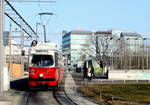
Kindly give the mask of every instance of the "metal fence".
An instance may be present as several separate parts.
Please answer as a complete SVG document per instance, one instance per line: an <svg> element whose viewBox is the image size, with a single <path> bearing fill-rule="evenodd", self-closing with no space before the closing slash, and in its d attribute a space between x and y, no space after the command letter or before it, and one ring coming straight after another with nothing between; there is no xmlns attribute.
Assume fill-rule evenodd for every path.
<svg viewBox="0 0 150 105"><path fill-rule="evenodd" d="M142 83L149 84L150 82L149 80L105 80L99 79L99 80L95 82L91 82L91 83L88 81L86 81L82 82L82 85L85 86L84 90L87 94L90 93L91 93L91 94L88 96L92 98L92 96L93 98L92 93L96 96L98 97L98 100L95 102L98 103L99 101L99 105L103 105L108 104L114 105L117 104L117 101L120 102L121 100L124 104L126 103L128 105L150 105L150 103L148 102L141 101L135 100L131 98L126 98L122 96L113 95L113 93L111 94L112 93L107 93L104 91L102 91L102 88L103 86L106 87L106 85L109 86L108 84L116 84L114 85L119 84L123 84L121 85L127 84L125 85L129 84L133 84L131 85L136 84L138 86L140 86L140 83L142 86ZM87 85L94 85L96 82L97 86L97 88L95 85L95 89L91 88ZM79 89L78 91L80 91ZM119 105L119 102L118 104Z"/></svg>
<svg viewBox="0 0 150 105"><path fill-rule="evenodd" d="M141 69L150 69L150 40L149 38L145 38L139 37L140 38L134 37L125 37L121 38L103 37L103 40L100 41L105 41L102 43L105 43L105 47L104 44L101 44L102 42L99 43L100 51L101 56L103 56L103 59L108 66L112 68L110 69ZM105 53L103 53L101 49L104 49ZM106 48L103 48L104 47Z"/></svg>

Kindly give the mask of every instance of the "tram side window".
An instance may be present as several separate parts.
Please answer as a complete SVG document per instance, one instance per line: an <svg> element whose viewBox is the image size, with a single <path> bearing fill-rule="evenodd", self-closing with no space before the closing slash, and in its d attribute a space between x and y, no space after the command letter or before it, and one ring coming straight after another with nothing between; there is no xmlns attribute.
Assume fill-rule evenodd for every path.
<svg viewBox="0 0 150 105"><path fill-rule="evenodd" d="M33 55L31 62L32 66L52 66L54 63L52 55Z"/></svg>
<svg viewBox="0 0 150 105"><path fill-rule="evenodd" d="M58 66L58 54L59 53L55 52L55 66Z"/></svg>

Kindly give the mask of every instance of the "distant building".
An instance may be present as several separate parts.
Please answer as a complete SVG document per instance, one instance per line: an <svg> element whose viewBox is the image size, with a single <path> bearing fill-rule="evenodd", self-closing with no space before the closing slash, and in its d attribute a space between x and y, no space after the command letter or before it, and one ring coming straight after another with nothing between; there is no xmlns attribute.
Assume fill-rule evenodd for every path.
<svg viewBox="0 0 150 105"><path fill-rule="evenodd" d="M107 30L109 31L99 31L95 32L95 34L98 38L99 51L102 52L106 52L106 50L109 56L110 54L111 53L116 52L118 51L116 50L121 51L121 49L123 49L122 52L125 48L126 50L127 51L131 51L129 52L133 51L132 52L136 50L134 49L138 49L140 48L138 47L143 45L143 40L141 35L137 33L133 32L129 32L119 31Z"/></svg>
<svg viewBox="0 0 150 105"><path fill-rule="evenodd" d="M9 31L4 31L3 34L3 42L4 46L8 45L9 43Z"/></svg>
<svg viewBox="0 0 150 105"><path fill-rule="evenodd" d="M96 52L98 57L102 60L108 65L117 65L118 67L120 66L127 65L127 61L129 63L129 59L131 60L132 57L133 60L135 56L142 56L143 53L144 55L144 41L141 35L137 33L132 32L128 32L118 31L109 30L107 31L99 31L95 32L96 39L98 44L97 43ZM115 60L117 59L118 61ZM130 64L131 62L130 60ZM130 65L131 67L131 63ZM124 61L126 62L123 62Z"/></svg>
<svg viewBox="0 0 150 105"><path fill-rule="evenodd" d="M127 50L125 51L134 52L135 50L139 51L138 50L140 51L140 46L143 46L144 42L143 44L143 38L140 34L133 32L121 32L121 31L118 33L112 34L112 37L120 38L120 43L117 43L120 45L117 45L123 48ZM123 46L120 46L121 45Z"/></svg>
<svg viewBox="0 0 150 105"><path fill-rule="evenodd" d="M14 40L12 40L11 49L11 53L10 50L10 46L5 46L5 54L8 55L21 55L22 54L20 46L16 44ZM29 55L29 47L24 47L23 50L25 51L25 55Z"/></svg>
<svg viewBox="0 0 150 105"><path fill-rule="evenodd" d="M139 51L143 50L142 47L143 45L144 47L144 43L143 38L140 34L136 33L126 32L124 32L120 34L120 38L121 37L125 39L124 41L126 46L127 51L134 52L135 52L135 50Z"/></svg>
<svg viewBox="0 0 150 105"><path fill-rule="evenodd" d="M6 61L7 63L10 62L10 56L11 54L11 59L12 63L21 63L21 58L22 52L20 46L15 42L17 41L13 40L11 42L11 46L9 45L5 46L4 49L5 53L4 51L6 57ZM25 47L23 48L24 52L25 55L23 55L24 57L23 58L25 63L28 63L28 56L29 52L28 54L29 50L29 47Z"/></svg>
<svg viewBox="0 0 150 105"><path fill-rule="evenodd" d="M63 31L62 42L62 52L65 59L65 64L68 65L73 65L77 64L82 63L84 59L86 59L91 56L94 56L95 55L93 51L92 50L94 47L92 33L91 31L79 31L74 30L70 32Z"/></svg>
<svg viewBox="0 0 150 105"><path fill-rule="evenodd" d="M121 31L113 31L112 29L112 37L125 38L141 38L143 37L139 34L135 32L131 32Z"/></svg>
<svg viewBox="0 0 150 105"><path fill-rule="evenodd" d="M116 57L125 54L123 55L130 53L130 54L134 54L136 50L136 53L139 53L137 52L143 49L139 49L143 46L143 40L141 35L133 32L114 31L113 30L103 31L91 32L93 31L72 30L74 31L66 32L68 31L63 31L62 42L62 53L65 61L65 65L70 65L72 66L78 64L76 65L80 65L84 62L83 61L97 56L98 53L100 57L104 56L108 58L109 57ZM98 42L97 44L95 43Z"/></svg>

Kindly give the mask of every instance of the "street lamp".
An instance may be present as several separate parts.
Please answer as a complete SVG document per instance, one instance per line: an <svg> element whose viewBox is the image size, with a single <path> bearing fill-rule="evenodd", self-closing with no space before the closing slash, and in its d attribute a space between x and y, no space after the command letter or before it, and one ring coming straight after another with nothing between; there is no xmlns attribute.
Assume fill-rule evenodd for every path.
<svg viewBox="0 0 150 105"><path fill-rule="evenodd" d="M3 55L4 57L3 52L4 54L3 46L4 48L3 43L3 26L4 28L3 24L4 10L3 12L4 8L4 0L0 0L0 92L2 95L3 91L3 82L4 84L3 77L3 69L4 58Z"/></svg>
<svg viewBox="0 0 150 105"><path fill-rule="evenodd" d="M49 23L45 24L47 23L44 24L42 17L44 15L50 15L50 16L54 15L54 13L42 12L43 13L38 13L39 16L40 14L41 22L43 27L44 33L44 42L48 42L46 40L46 25Z"/></svg>

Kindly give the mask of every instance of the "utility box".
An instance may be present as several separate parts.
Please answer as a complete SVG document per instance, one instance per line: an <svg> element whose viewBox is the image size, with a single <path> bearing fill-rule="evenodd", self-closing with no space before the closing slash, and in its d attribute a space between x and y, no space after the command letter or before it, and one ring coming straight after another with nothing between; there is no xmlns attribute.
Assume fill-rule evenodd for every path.
<svg viewBox="0 0 150 105"><path fill-rule="evenodd" d="M14 63L10 64L6 63L8 64L4 65L10 68L9 73L10 71L10 77L13 78L19 78L23 76L24 72L24 70L22 70L22 69L24 65L18 64L12 64Z"/></svg>
<svg viewBox="0 0 150 105"><path fill-rule="evenodd" d="M11 68L10 75L12 78L18 78L22 77L23 73L22 69L21 69L23 65L19 64L11 64Z"/></svg>

